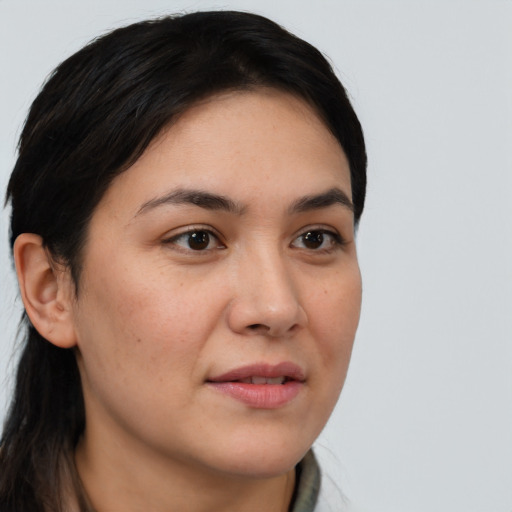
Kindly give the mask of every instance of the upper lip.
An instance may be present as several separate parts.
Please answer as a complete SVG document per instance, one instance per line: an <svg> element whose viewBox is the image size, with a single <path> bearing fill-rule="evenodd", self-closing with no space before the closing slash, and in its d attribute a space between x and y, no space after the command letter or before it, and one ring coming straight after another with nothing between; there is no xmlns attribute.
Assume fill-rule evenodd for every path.
<svg viewBox="0 0 512 512"><path fill-rule="evenodd" d="M277 364L257 363L248 365L231 370L225 373L208 378L208 382L231 382L256 376L261 377L273 378L282 376L291 379L299 381L305 381L305 373L303 369L295 363L289 362L282 362Z"/></svg>

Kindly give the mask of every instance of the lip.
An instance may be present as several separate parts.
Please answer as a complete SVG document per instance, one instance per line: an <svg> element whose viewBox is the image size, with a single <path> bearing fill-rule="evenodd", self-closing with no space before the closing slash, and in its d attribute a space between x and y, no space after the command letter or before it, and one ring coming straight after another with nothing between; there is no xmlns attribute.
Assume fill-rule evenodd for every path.
<svg viewBox="0 0 512 512"><path fill-rule="evenodd" d="M289 379L301 382L305 381L305 373L301 367L291 362L282 362L277 364L257 363L237 368L220 375L208 378L208 382L216 383L221 382L231 382L247 378L253 376L272 378L283 376Z"/></svg>
<svg viewBox="0 0 512 512"><path fill-rule="evenodd" d="M283 362L275 365L262 363L253 364L231 370L223 374L209 378L206 383L213 389L238 401L252 408L261 409L274 409L282 407L291 402L303 389L305 380L305 372L296 364L289 362ZM256 384L240 382L241 379L246 379L250 377L258 377L275 378L283 376L287 379L281 384Z"/></svg>

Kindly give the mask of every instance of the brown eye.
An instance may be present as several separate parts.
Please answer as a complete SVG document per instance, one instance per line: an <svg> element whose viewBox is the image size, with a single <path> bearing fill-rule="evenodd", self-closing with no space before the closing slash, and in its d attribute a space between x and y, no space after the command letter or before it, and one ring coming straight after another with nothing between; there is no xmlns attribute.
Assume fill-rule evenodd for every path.
<svg viewBox="0 0 512 512"><path fill-rule="evenodd" d="M303 243L306 248L311 249L317 249L323 245L324 239L324 233L320 231L310 231L302 235Z"/></svg>
<svg viewBox="0 0 512 512"><path fill-rule="evenodd" d="M195 250L202 250L207 249L210 243L210 234L206 231L196 231L188 234L188 240L187 240L189 248Z"/></svg>
<svg viewBox="0 0 512 512"><path fill-rule="evenodd" d="M344 244L340 235L334 232L322 229L316 229L314 230L308 230L301 234L293 241L292 246L296 248L305 249L319 252L332 250Z"/></svg>
<svg viewBox="0 0 512 512"><path fill-rule="evenodd" d="M163 241L167 245L176 246L182 250L197 252L206 252L215 249L220 249L224 248L218 237L210 231L205 229L192 229L177 235Z"/></svg>

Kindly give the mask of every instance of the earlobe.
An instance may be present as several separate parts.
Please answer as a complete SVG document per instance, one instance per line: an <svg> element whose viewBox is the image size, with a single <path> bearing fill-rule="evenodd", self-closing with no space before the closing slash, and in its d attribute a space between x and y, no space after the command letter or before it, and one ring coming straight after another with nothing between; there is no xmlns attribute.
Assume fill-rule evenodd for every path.
<svg viewBox="0 0 512 512"><path fill-rule="evenodd" d="M48 252L42 242L42 238L38 235L30 233L23 233L16 238L13 251L20 291L27 314L36 330L48 341L61 348L70 348L76 345L76 339L71 308L73 293L72 281L68 271L58 268L54 265Z"/></svg>

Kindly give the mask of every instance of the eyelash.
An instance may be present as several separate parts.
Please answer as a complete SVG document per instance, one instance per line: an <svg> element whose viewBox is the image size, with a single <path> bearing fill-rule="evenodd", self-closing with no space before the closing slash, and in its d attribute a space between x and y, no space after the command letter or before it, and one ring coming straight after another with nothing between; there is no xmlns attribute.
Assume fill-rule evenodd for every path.
<svg viewBox="0 0 512 512"><path fill-rule="evenodd" d="M218 234L217 234L212 230L205 227L199 227L193 226L185 231L163 240L163 245L174 245L184 251L188 252L192 252L196 254L204 253L208 253L214 249L206 247L212 242L212 238L218 242L216 248L221 249L227 248L222 243ZM178 242L181 239L186 241L188 236L188 241L190 244L190 237L199 233L207 235L207 245L205 248L195 249L191 247L180 246ZM198 240L199 244L201 241L199 238Z"/></svg>
<svg viewBox="0 0 512 512"><path fill-rule="evenodd" d="M297 240L302 238L304 240L308 235L315 234L316 236L320 235L322 238L321 243L324 244L324 237L326 236L330 238L330 242L329 247L321 248L317 248L299 247L299 249L311 250L313 252L321 253L326 254L330 253L346 244L345 240L344 240L340 234L334 231L328 230L324 228L311 228L304 231L294 239L294 243Z"/></svg>
<svg viewBox="0 0 512 512"><path fill-rule="evenodd" d="M226 247L221 241L219 235L209 228L192 226L185 231L167 238L161 242L165 245L173 245L185 252L191 252L195 254L207 254L216 249L225 249ZM314 253L326 254L330 253L346 244L346 242L339 233L323 228L311 228L303 231L297 236L293 240L290 246L300 250L310 251ZM329 247L314 248L305 246L301 247L294 247L295 242L300 239L304 242L309 235L320 236L320 245L324 244L326 235L330 240ZM194 248L190 247L191 237L199 234L206 235L206 237L198 237L196 241L199 245L206 244L204 247ZM217 241L216 247L211 248L207 247L215 240ZM184 241L184 245L180 245L179 241ZM189 247L184 247L186 243Z"/></svg>

